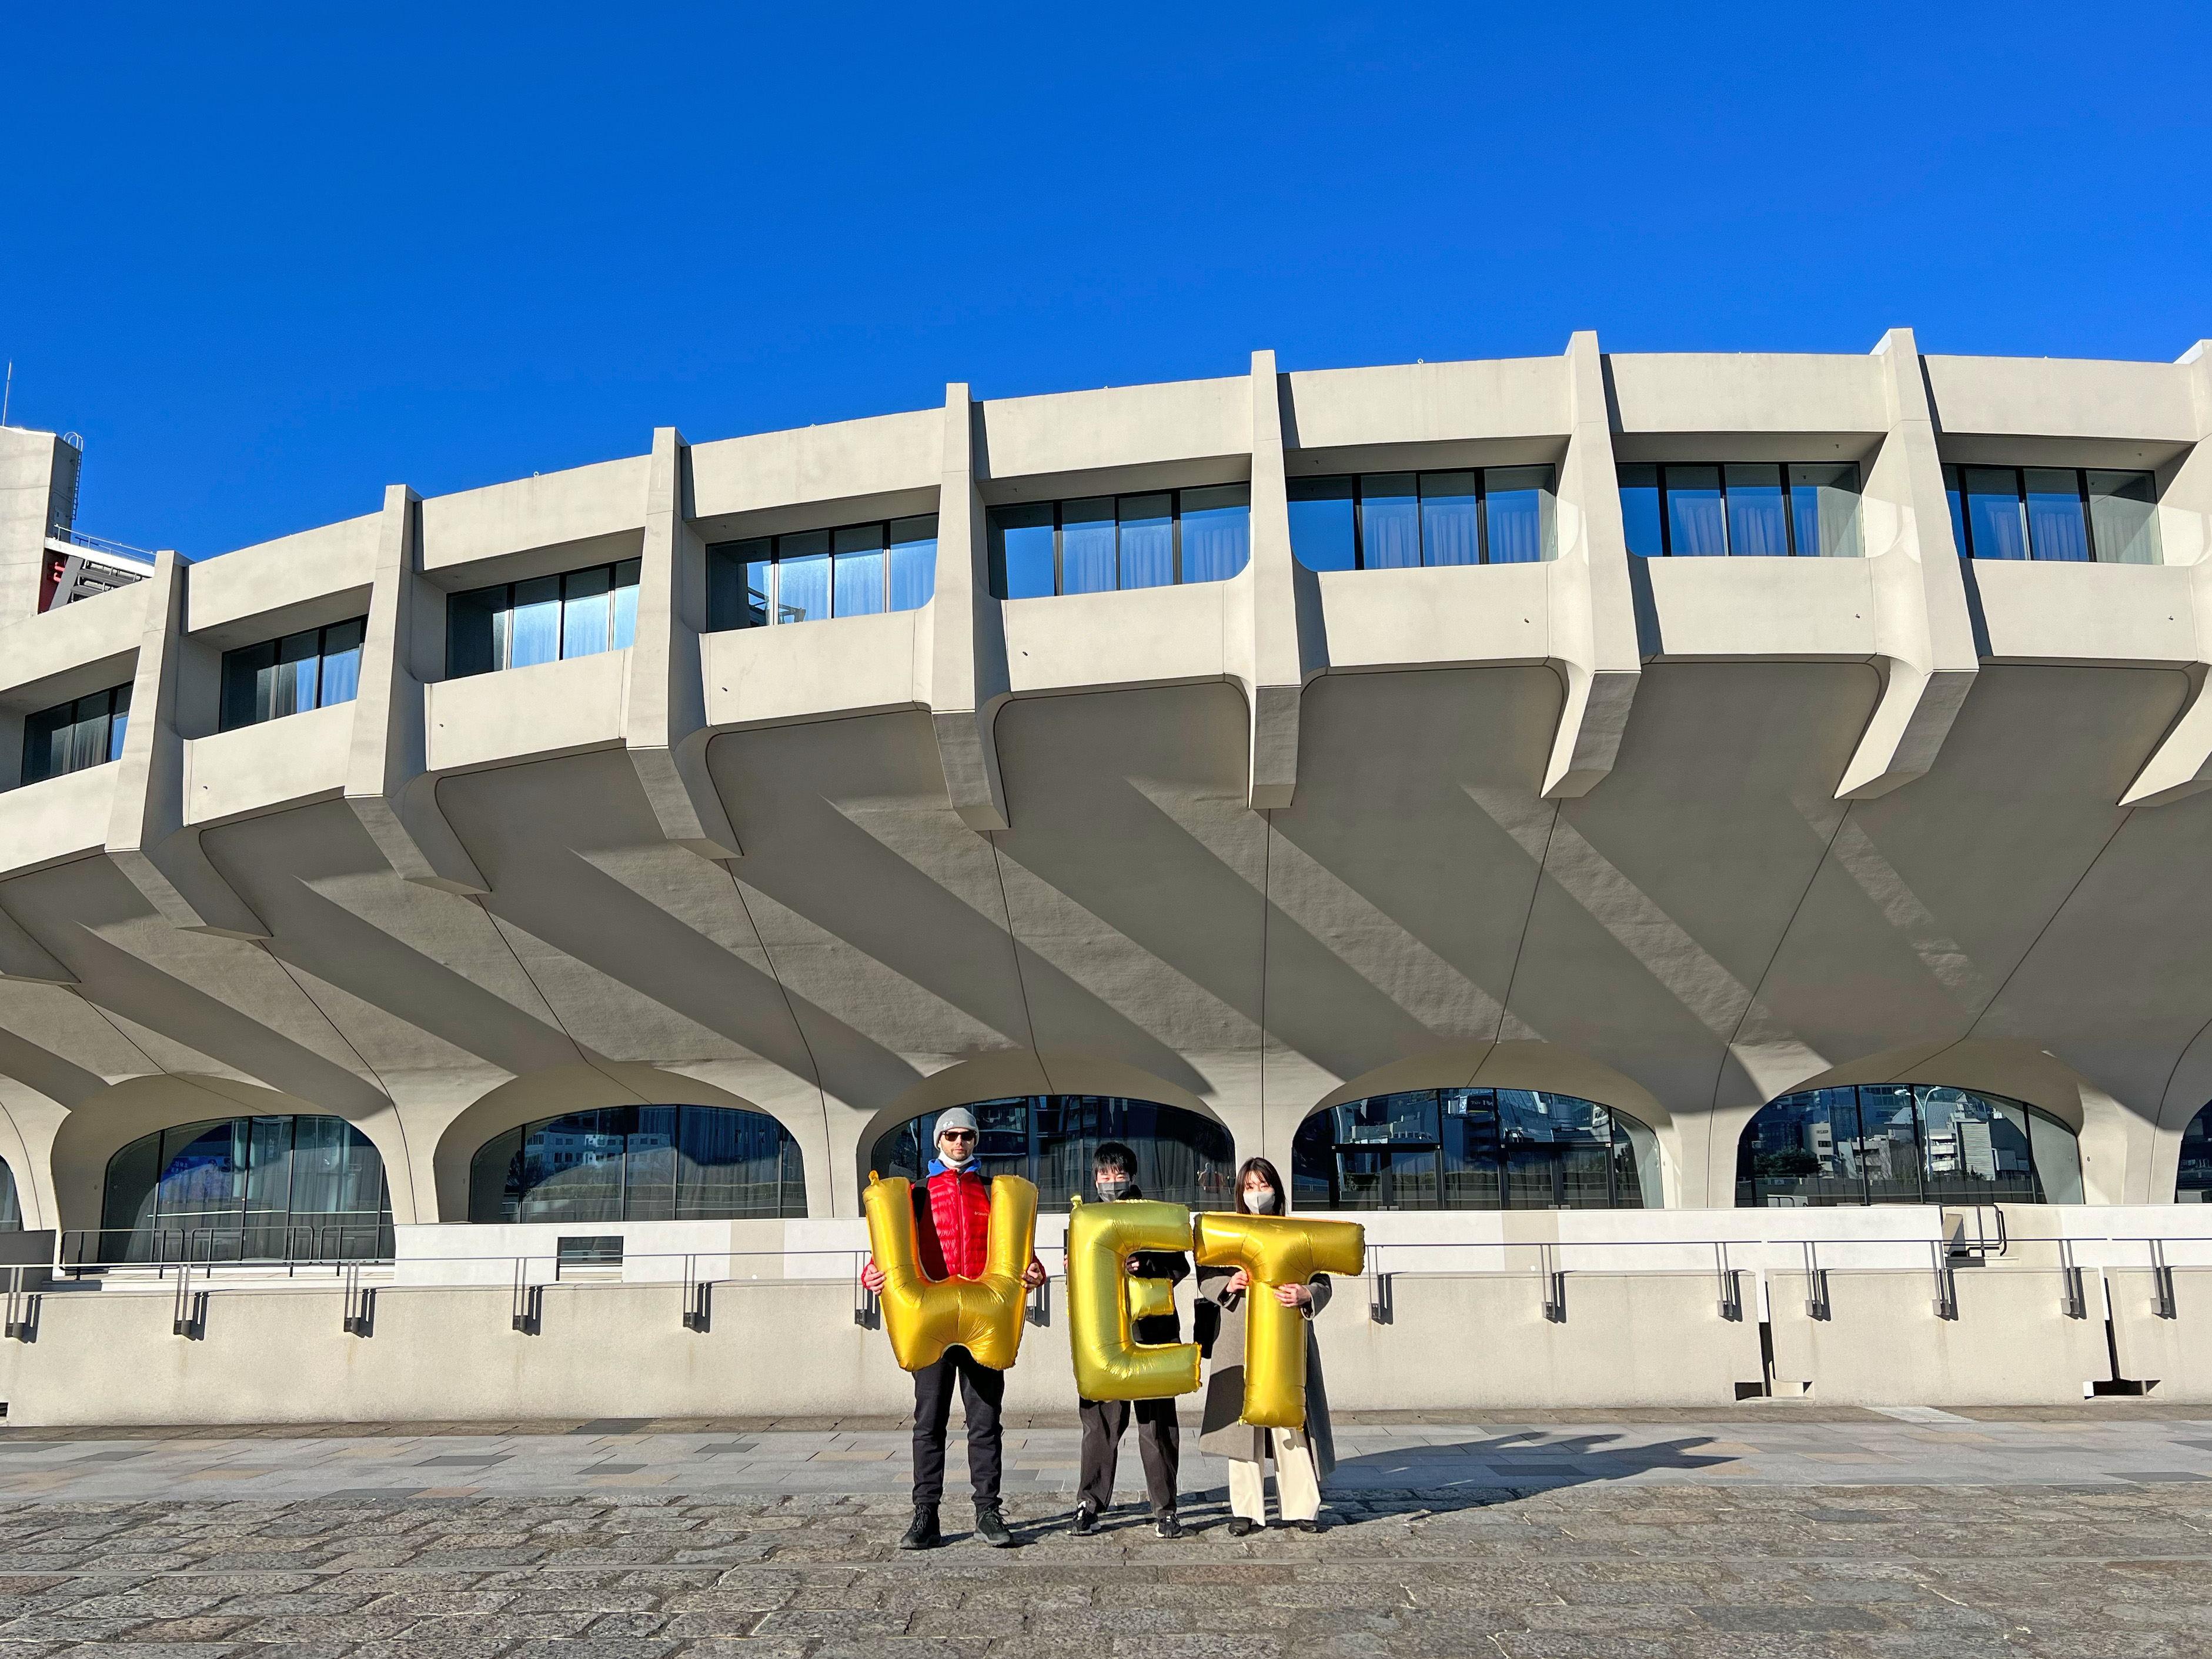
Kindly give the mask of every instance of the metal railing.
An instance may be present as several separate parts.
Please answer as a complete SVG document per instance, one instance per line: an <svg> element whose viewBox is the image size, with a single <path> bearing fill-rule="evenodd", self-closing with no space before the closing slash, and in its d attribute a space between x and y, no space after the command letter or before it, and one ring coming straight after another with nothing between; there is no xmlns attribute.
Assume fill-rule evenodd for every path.
<svg viewBox="0 0 2212 1659"><path fill-rule="evenodd" d="M73 1279L92 1273L151 1269L159 1276L188 1267L203 1269L222 1265L296 1274L301 1268L337 1270L350 1264L389 1262L393 1257L393 1229L380 1220L332 1222L137 1229L81 1229L57 1234L55 1270Z"/></svg>
<svg viewBox="0 0 2212 1659"><path fill-rule="evenodd" d="M53 526L48 528L48 539L151 565L157 557L155 552L78 530L71 526Z"/></svg>

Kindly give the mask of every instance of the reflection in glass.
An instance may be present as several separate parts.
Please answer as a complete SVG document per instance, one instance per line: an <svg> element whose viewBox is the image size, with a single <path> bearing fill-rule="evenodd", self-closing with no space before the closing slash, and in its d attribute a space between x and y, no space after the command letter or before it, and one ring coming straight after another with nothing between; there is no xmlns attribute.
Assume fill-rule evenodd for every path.
<svg viewBox="0 0 2212 1659"><path fill-rule="evenodd" d="M2018 473L2013 469L1966 467L1961 470L1968 536L1972 556L1978 559L2027 559L2029 545Z"/></svg>
<svg viewBox="0 0 2212 1659"><path fill-rule="evenodd" d="M2147 472L2091 470L2085 474L2097 561L2109 563L2154 564L2160 562L2154 474Z"/></svg>
<svg viewBox="0 0 2212 1659"><path fill-rule="evenodd" d="M1229 580L1243 569L1249 557L1249 484L1237 484L1181 491L1182 581L1190 583Z"/></svg>
<svg viewBox="0 0 2212 1659"><path fill-rule="evenodd" d="M2049 562L2088 562L2089 556L2087 530L2077 474L2072 470L2027 468L2023 472L2030 545L2035 560Z"/></svg>
<svg viewBox="0 0 2212 1659"><path fill-rule="evenodd" d="M1049 503L990 509L989 517L994 592L1008 599L1051 597L1057 592L1054 550L1054 509Z"/></svg>
<svg viewBox="0 0 2212 1659"><path fill-rule="evenodd" d="M514 583L507 617L507 647L501 666L508 669L558 660L561 638L560 626L562 579L558 576L547 576Z"/></svg>
<svg viewBox="0 0 2212 1659"><path fill-rule="evenodd" d="M1470 471L1424 473L1419 479L1423 563L1432 566L1474 565L1481 562L1476 473Z"/></svg>
<svg viewBox="0 0 2212 1659"><path fill-rule="evenodd" d="M364 1134L343 1120L325 1116L262 1115L196 1122L171 1127L136 1140L115 1154L107 1166L97 1260L121 1261L333 1260L390 1257L392 1217L380 1157Z"/></svg>
<svg viewBox="0 0 2212 1659"><path fill-rule="evenodd" d="M1419 515L1416 475L1410 473L1364 475L1359 480L1362 566L1366 569L1416 568L1421 564Z"/></svg>
<svg viewBox="0 0 2212 1659"><path fill-rule="evenodd" d="M1790 551L1781 469L1775 465L1731 463L1725 467L1728 552L1733 556L1788 556Z"/></svg>
<svg viewBox="0 0 2212 1659"><path fill-rule="evenodd" d="M1656 1139L1644 1125L1595 1103L1547 1091L1467 1088L1404 1091L1346 1103L1307 1117L1294 1139L1292 1182L1301 1207L1358 1209L1656 1207L1660 1201Z"/></svg>
<svg viewBox="0 0 2212 1659"><path fill-rule="evenodd" d="M560 655L564 659L592 655L607 649L611 635L612 568L605 567L570 573L562 579Z"/></svg>
<svg viewBox="0 0 2212 1659"><path fill-rule="evenodd" d="M775 622L782 624L826 619L831 613L830 533L823 530L780 537Z"/></svg>
<svg viewBox="0 0 2212 1659"><path fill-rule="evenodd" d="M1876 1203L2080 1202L2081 1188L2077 1143L2066 1126L2034 1108L1984 1092L1939 1085L1867 1085L1803 1091L1768 1103L1744 1128L1738 1147L1737 1200L1739 1206L1820 1206Z"/></svg>
<svg viewBox="0 0 2212 1659"><path fill-rule="evenodd" d="M1288 511L1292 546L1298 562L1315 571L1346 571L1356 568L1355 481L1352 477L1294 478L1288 483Z"/></svg>
<svg viewBox="0 0 2212 1659"><path fill-rule="evenodd" d="M568 1224L629 1220L708 1220L805 1217L806 1211L803 1165L798 1145L773 1117L749 1110L716 1107L637 1105L592 1109L519 1126L486 1143L471 1161L469 1218L474 1223L554 1222Z"/></svg>
<svg viewBox="0 0 2212 1659"><path fill-rule="evenodd" d="M978 1158L981 1175L1018 1175L1037 1185L1042 1208L1065 1210L1072 1196L1092 1198L1092 1155L1100 1142L1117 1139L1137 1154L1136 1183L1146 1197L1204 1211L1229 1208L1234 1166L1231 1138L1217 1122L1182 1109L1127 1098L1091 1096L1006 1097L970 1105L980 1130ZM934 1158L935 1111L908 1121L879 1138L872 1152L869 1167L883 1174L921 1181Z"/></svg>
<svg viewBox="0 0 2212 1659"><path fill-rule="evenodd" d="M1622 464L1617 470L1626 548L1632 555L1647 557L1662 556L1664 550L1661 519L1658 467L1651 464Z"/></svg>
<svg viewBox="0 0 2212 1659"><path fill-rule="evenodd" d="M19 1231L22 1230L21 1211L15 1182L11 1169L3 1163L0 1163L0 1232Z"/></svg>
<svg viewBox="0 0 2212 1659"><path fill-rule="evenodd" d="M1788 468L1796 551L1798 556L1856 557L1861 556L1859 529L1860 495L1856 466L1848 464L1793 465Z"/></svg>
<svg viewBox="0 0 2212 1659"><path fill-rule="evenodd" d="M2180 1146L2175 1200L2177 1203L2212 1203L2212 1103L2197 1112L2185 1127Z"/></svg>
<svg viewBox="0 0 2212 1659"><path fill-rule="evenodd" d="M833 532L834 576L831 615L841 617L882 613L885 608L885 525L871 525L840 529Z"/></svg>
<svg viewBox="0 0 2212 1659"><path fill-rule="evenodd" d="M1117 577L1117 559L1115 500L1110 496L1066 501L1061 504L1060 579L1059 592L1067 594L1115 591Z"/></svg>
<svg viewBox="0 0 2212 1659"><path fill-rule="evenodd" d="M1496 564L1540 562L1549 556L1554 536L1553 469L1547 465L1490 469L1483 472L1485 532L1487 563Z"/></svg>
<svg viewBox="0 0 2212 1659"><path fill-rule="evenodd" d="M889 527L888 609L894 612L915 610L929 602L933 596L938 527L937 515L933 514L890 521Z"/></svg>
<svg viewBox="0 0 2212 1659"><path fill-rule="evenodd" d="M1669 466L1666 470L1667 517L1669 552L1672 556L1723 556L1727 552L1726 526L1720 486L1721 474L1717 466Z"/></svg>
<svg viewBox="0 0 2212 1659"><path fill-rule="evenodd" d="M1173 496L1164 494L1121 497L1117 504L1119 544L1119 586L1124 590L1174 585L1175 579Z"/></svg>

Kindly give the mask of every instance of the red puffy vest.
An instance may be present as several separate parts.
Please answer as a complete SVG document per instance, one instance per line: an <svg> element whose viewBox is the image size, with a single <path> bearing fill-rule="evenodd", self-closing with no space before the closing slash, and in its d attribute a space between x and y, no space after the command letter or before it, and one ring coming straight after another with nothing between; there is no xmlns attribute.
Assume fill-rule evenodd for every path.
<svg viewBox="0 0 2212 1659"><path fill-rule="evenodd" d="M915 1192L916 1249L921 1271L933 1280L952 1277L972 1279L979 1277L987 1267L990 1189L971 1164L966 1170L942 1170Z"/></svg>

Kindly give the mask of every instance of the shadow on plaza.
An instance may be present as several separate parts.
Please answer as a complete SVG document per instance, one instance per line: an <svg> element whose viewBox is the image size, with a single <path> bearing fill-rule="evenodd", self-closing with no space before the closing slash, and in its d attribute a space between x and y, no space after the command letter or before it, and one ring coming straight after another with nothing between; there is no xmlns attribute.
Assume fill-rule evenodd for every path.
<svg viewBox="0 0 2212 1659"><path fill-rule="evenodd" d="M1521 1432L1398 1448L1341 1458L1324 1487L1325 1496L1340 1504L1359 1504L1370 1496L1402 1495L1430 1509L1474 1508L1511 1500L1527 1492L1625 1480L1646 1472L1698 1472L1737 1462L1733 1455L1699 1449L1717 1443L1711 1434L1620 1446L1625 1437L1607 1432L1552 1437Z"/></svg>

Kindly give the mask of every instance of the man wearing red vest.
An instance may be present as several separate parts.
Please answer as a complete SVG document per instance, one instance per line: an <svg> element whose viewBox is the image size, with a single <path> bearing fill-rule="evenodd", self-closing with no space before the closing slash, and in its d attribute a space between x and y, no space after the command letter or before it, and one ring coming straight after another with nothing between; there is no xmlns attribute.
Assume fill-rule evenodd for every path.
<svg viewBox="0 0 2212 1659"><path fill-rule="evenodd" d="M956 1376L963 1395L978 1535L995 1548L1015 1542L1000 1514L1002 1371L981 1365L965 1347L952 1346L935 1364L915 1372L914 1517L899 1547L909 1550L932 1548L942 1541L938 1513L943 1491L947 1429ZM935 1133L936 1157L926 1179L912 1190L918 1264L929 1279L979 1277L987 1267L990 1188L976 1168L978 1131L975 1115L967 1108L954 1108L939 1115ZM863 1268L862 1283L872 1295L886 1282L880 1267L872 1260ZM1033 1255L1024 1279L1031 1286L1042 1283L1047 1273Z"/></svg>

